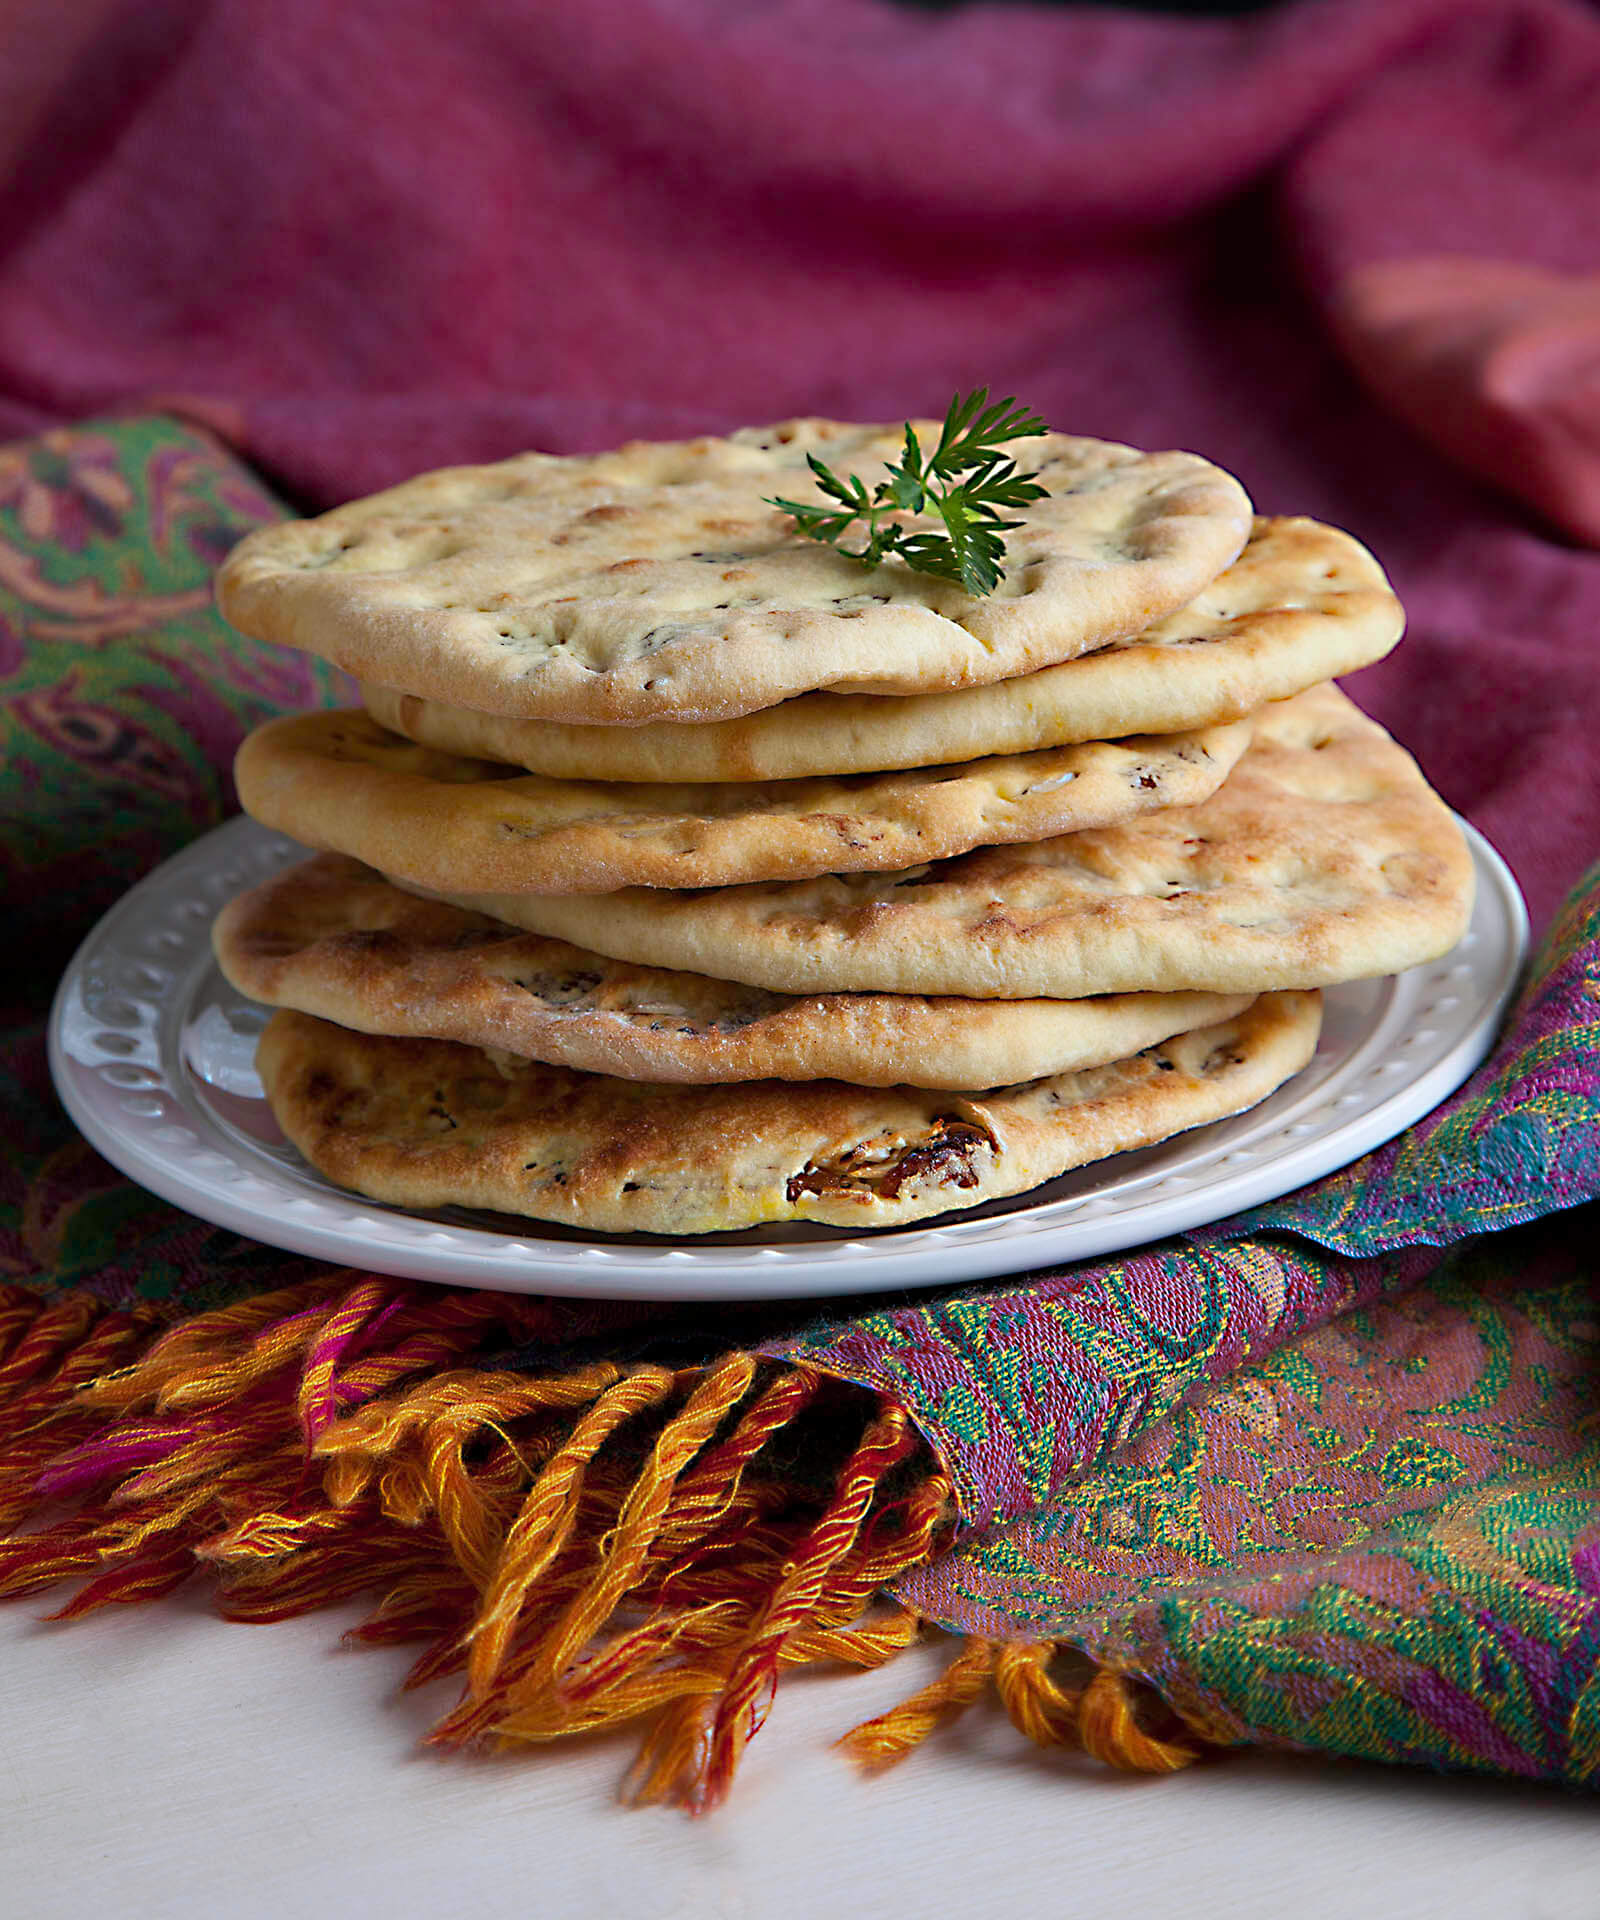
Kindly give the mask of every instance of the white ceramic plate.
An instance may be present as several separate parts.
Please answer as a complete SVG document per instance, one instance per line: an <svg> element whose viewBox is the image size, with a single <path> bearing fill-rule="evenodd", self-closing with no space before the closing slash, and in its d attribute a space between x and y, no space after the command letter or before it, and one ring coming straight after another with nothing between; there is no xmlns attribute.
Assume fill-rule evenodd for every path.
<svg viewBox="0 0 1600 1920"><path fill-rule="evenodd" d="M706 1237L602 1236L480 1213L417 1214L362 1200L329 1185L284 1141L262 1100L251 1057L267 1012L232 991L211 961L209 924L227 899L305 856L292 841L241 818L211 833L141 882L106 916L73 959L56 998L50 1030L51 1068L66 1108L92 1145L130 1177L190 1212L273 1245L348 1265L434 1281L526 1292L676 1300L777 1298L914 1288L1024 1271L1118 1250L1216 1220L1300 1187L1392 1137L1449 1095L1484 1058L1519 973L1528 931L1517 883L1483 838L1467 827L1479 875L1472 927L1451 955L1400 975L1328 990L1317 1056L1297 1078L1248 1113L1064 1176L1031 1193L952 1216L946 1223L865 1233L801 1225Z"/></svg>

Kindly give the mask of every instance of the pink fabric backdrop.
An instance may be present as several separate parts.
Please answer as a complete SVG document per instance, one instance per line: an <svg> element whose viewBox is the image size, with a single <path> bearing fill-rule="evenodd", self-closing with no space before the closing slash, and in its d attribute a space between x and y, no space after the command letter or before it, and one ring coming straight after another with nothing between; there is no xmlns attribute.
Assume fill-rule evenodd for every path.
<svg viewBox="0 0 1600 1920"><path fill-rule="evenodd" d="M1398 655L1351 685L1511 858L1542 917L1600 840L1600 18L1578 0L1303 0L1235 22L986 4L932 16L871 0L82 0L0 0L0 433L158 400L210 422L306 505L324 504L433 464L711 429L809 411L882 418L940 409L954 387L983 382L1018 393L1062 429L1202 450L1239 473L1264 511L1317 513L1370 542L1407 598L1413 631Z"/></svg>

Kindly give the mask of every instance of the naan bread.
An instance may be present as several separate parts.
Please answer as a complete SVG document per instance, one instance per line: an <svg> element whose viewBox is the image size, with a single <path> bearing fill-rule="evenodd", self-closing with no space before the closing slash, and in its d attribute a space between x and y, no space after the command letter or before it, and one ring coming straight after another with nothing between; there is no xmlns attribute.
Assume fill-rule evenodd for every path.
<svg viewBox="0 0 1600 1920"><path fill-rule="evenodd" d="M268 1100L286 1136L324 1177L382 1202L404 1206L488 1208L600 1231L696 1234L804 1219L852 1228L898 1225L1032 1189L1066 1170L1237 1112L1261 1100L1310 1059L1321 1014L1315 993L1265 996L1232 1020L1176 1037L1122 1062L1009 1087L985 1096L766 1081L725 1088L666 1087L585 1075L438 1041L374 1038L295 1013L276 1013L259 1043L258 1066Z"/></svg>
<svg viewBox="0 0 1600 1920"><path fill-rule="evenodd" d="M1008 998L1075 998L1109 992L1200 990L1231 992L1319 986L1396 971L1447 952L1466 928L1474 888L1471 857L1455 821L1405 752L1333 687L1312 690L1257 716L1251 747L1215 796L1197 806L1149 813L1128 824L1017 847L991 848L907 873L842 875L802 882L676 893L637 889L596 897L454 896L456 904L639 963L710 972L786 993L892 992Z"/></svg>
<svg viewBox="0 0 1600 1920"><path fill-rule="evenodd" d="M242 745L234 768L241 803L256 819L313 847L343 852L414 884L438 890L601 893L628 886L707 887L852 871L893 869L991 844L1023 841L1115 822L1154 808L1195 803L1215 791L1249 742L1248 722L1189 733L1073 746L901 773L761 784L649 785L554 780L415 745L356 710L283 717L258 728Z"/></svg>
<svg viewBox="0 0 1600 1920"><path fill-rule="evenodd" d="M1375 560L1351 537L1307 519L1259 519L1242 557L1180 609L1134 636L1074 660L992 685L900 698L813 692L741 718L701 725L573 726L471 711L368 684L362 698L380 724L428 746L519 766L555 777L618 781L765 781L935 765L1144 733L1169 733L1227 722L1382 658L1402 635L1403 611Z"/></svg>
<svg viewBox="0 0 1600 1920"><path fill-rule="evenodd" d="M400 891L354 860L323 854L231 901L214 924L213 944L224 975L244 995L374 1034L447 1039L624 1079L703 1084L766 1079L837 1079L869 1086L990 1087L1121 1059L1183 1030L1212 1024L1243 1011L1251 996L1132 994L1077 1001L973 1001L898 995L836 995L796 999L698 975L631 966Z"/></svg>
<svg viewBox="0 0 1600 1920"><path fill-rule="evenodd" d="M766 497L822 498L805 462L809 452L873 485L901 450L902 429L803 420L683 443L635 443L614 452L564 459L533 453L491 466L442 470L318 517L259 529L236 548L217 577L221 611L243 633L316 652L364 679L486 713L600 724L727 719L820 687L905 695L992 682L1068 659L1143 628L1191 599L1239 554L1250 529L1250 501L1234 479L1192 453L1152 453L1057 433L1012 447L1050 494L1017 513L999 589L981 600L892 559L869 571L832 548L802 539Z"/></svg>

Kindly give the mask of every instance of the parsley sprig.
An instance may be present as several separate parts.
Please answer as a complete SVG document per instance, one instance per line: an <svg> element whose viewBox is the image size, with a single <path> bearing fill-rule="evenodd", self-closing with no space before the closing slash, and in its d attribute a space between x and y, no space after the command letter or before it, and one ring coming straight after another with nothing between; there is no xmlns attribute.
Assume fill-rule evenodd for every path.
<svg viewBox="0 0 1600 1920"><path fill-rule="evenodd" d="M769 497L768 502L791 516L800 535L829 545L870 567L894 554L915 570L959 583L970 595L985 597L1003 577L1004 534L1022 523L1001 516L1047 495L1033 473L1020 472L1004 443L1047 433L1046 422L1010 397L990 404L987 387L952 398L936 446L926 456L912 426L906 423L902 458L888 465L886 478L870 490L855 473L842 479L812 453L806 461L832 506ZM942 519L945 533L909 529L896 515L932 513ZM841 537L859 520L865 524L866 546L854 549L841 545Z"/></svg>

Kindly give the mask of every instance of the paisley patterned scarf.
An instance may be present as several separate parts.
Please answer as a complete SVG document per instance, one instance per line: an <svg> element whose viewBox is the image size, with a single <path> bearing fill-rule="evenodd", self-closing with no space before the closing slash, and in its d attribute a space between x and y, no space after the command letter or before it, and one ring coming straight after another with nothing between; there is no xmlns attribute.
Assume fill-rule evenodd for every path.
<svg viewBox="0 0 1600 1920"><path fill-rule="evenodd" d="M723 1794L785 1666L879 1663L931 1625L960 1636L947 1673L847 1743L866 1764L886 1764L991 1686L1023 1735L1149 1772L1245 1742L1593 1784L1600 1773L1600 1150L1600 869L1567 902L1489 1064L1427 1122L1338 1175L1266 1208L1130 1256L807 1319L790 1308L640 1307L467 1293L321 1268L187 1218L122 1179L77 1139L49 1089L44 1008L71 945L136 876L229 812L228 759L242 731L270 712L338 697L321 667L238 640L209 611L208 571L236 537L279 509L208 437L158 417L97 423L0 450L0 854L8 880L0 1116L0 1593L64 1582L64 1613L157 1596L198 1575L231 1617L266 1620L368 1593L363 1640L418 1642L417 1678L458 1671L463 1694L434 1739L538 1741L634 1719L646 1730L634 1791L708 1805Z"/></svg>

